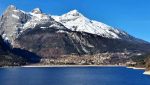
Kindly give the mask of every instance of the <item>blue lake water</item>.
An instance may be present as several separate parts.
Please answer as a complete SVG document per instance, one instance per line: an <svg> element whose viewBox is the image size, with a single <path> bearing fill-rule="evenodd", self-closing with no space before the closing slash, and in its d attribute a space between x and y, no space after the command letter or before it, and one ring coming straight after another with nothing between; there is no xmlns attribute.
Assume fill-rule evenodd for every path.
<svg viewBox="0 0 150 85"><path fill-rule="evenodd" d="M138 70L128 69L124 67L55 67L51 68L0 68L0 85L150 85L150 76L148 76L141 74L145 71L141 70Z"/></svg>

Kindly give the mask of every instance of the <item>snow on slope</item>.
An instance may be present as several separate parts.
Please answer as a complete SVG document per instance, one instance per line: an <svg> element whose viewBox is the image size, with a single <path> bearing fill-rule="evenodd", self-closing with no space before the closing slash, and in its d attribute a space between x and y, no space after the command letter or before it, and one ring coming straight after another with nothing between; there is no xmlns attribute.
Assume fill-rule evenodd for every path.
<svg viewBox="0 0 150 85"><path fill-rule="evenodd" d="M65 25L64 26L73 31L76 31L85 32L98 35L103 37L115 39L122 39L122 36L128 36L128 34L124 32L119 30L100 22L93 20L91 20L85 17L80 13L76 10L71 11L61 16L52 16L42 13L42 12L39 8L35 8L32 12L25 12L16 8L15 6L10 6L6 12L7 12L6 16L7 18L8 14L12 14L11 15L9 18L11 19L7 21L13 21L14 22L6 23L6 27L11 27L7 29L8 31L8 33L4 33L8 36L8 38L11 38L12 35L17 36L25 30L29 28L35 28L35 26L43 24L42 25L44 25L40 28L44 29L42 28L56 27L60 29L61 29L65 28L62 26ZM49 24L46 26L44 26L45 24ZM8 34L9 36L11 32L11 36L9 37ZM62 23L63 25L60 25L60 23ZM9 25L11 26L7 26L7 24ZM11 23L13 24L10 24ZM5 26L4 27L5 29Z"/></svg>
<svg viewBox="0 0 150 85"><path fill-rule="evenodd" d="M40 9L39 8L35 8L32 12L27 13L31 18L32 19L28 20L29 21L25 23L23 27L23 29L32 28L33 28L37 25L39 24L43 24L49 22L51 20L50 16L47 15L42 13Z"/></svg>
<svg viewBox="0 0 150 85"><path fill-rule="evenodd" d="M98 35L109 38L117 39L121 39L120 35L119 37L120 33L122 35L127 35L127 34L117 29L115 29L112 27L100 22L94 21L96 20L91 20L85 17L80 13L76 10L72 10L74 11L70 11L70 12L65 14L61 16L52 16L55 20L61 23L68 28L74 31L78 31L85 32Z"/></svg>
<svg viewBox="0 0 150 85"><path fill-rule="evenodd" d="M62 25L59 24L61 23L56 22L52 17L46 14L42 13L40 9L39 8L35 8L33 11L28 13L28 14L31 18L32 19L28 20L29 21L25 23L23 27L24 30L30 28L34 28L38 25L43 25L48 23L48 26L46 25L40 28L44 29L43 28L55 27L60 29L64 29L64 26Z"/></svg>
<svg viewBox="0 0 150 85"><path fill-rule="evenodd" d="M31 19L26 23L25 23L23 28L25 29L28 28L33 28L37 25L40 24L44 23L43 24L49 21L50 21L50 17L44 14L39 14L29 13L31 17Z"/></svg>

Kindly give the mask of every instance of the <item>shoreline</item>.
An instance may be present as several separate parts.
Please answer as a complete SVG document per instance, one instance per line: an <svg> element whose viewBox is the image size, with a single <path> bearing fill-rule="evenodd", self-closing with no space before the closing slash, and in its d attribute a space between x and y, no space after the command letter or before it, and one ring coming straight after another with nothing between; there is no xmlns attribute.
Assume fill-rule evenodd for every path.
<svg viewBox="0 0 150 85"><path fill-rule="evenodd" d="M125 67L127 68L137 70L145 70L147 68L137 67Z"/></svg>
<svg viewBox="0 0 150 85"><path fill-rule="evenodd" d="M41 67L124 67L129 69L140 70L144 70L147 68L137 67L129 67L125 65L26 65L22 66L8 66L0 67L1 68L15 68L19 67L28 68L29 67L30 68L34 67L33 68L39 67L43 68ZM147 72L145 73L149 72L150 75L150 71L144 71Z"/></svg>
<svg viewBox="0 0 150 85"><path fill-rule="evenodd" d="M127 68L135 70L144 70L143 74L146 75L150 76L150 70L148 71L146 71L146 68L133 67L125 67Z"/></svg>
<svg viewBox="0 0 150 85"><path fill-rule="evenodd" d="M20 66L22 67L26 67L24 68L29 67L33 68L31 67L35 68L34 67L36 68L37 67L42 67L40 68L45 67L126 67L122 65L123 66L119 65L27 65L25 66Z"/></svg>

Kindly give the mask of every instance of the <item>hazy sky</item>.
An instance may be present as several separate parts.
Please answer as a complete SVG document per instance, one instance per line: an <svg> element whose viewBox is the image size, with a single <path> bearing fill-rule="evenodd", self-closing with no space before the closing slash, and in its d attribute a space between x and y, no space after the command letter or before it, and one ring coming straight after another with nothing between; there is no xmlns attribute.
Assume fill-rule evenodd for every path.
<svg viewBox="0 0 150 85"><path fill-rule="evenodd" d="M44 11L43 12L54 15L60 15L65 13L71 10L76 9L84 15L89 18L95 20L100 21L111 26L116 27L123 30L136 37L139 38L146 40L150 42L150 0L0 0L0 14L2 14L7 7L7 6L11 4L16 6L18 8L26 11L30 11L34 8L40 8Z"/></svg>

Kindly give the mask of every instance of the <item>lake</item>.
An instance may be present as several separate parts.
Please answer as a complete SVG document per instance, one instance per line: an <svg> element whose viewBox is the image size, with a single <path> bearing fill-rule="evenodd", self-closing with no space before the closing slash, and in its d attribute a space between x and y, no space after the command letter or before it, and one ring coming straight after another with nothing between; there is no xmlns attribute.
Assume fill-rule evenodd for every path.
<svg viewBox="0 0 150 85"><path fill-rule="evenodd" d="M130 69L123 67L47 67L39 68L41 67L33 68L27 68L17 67L15 68L0 68L0 85L150 85L150 76L145 75L141 74L145 71L143 70L136 70Z"/></svg>

